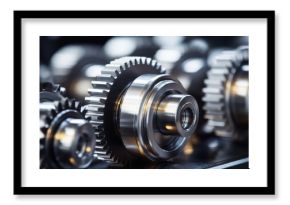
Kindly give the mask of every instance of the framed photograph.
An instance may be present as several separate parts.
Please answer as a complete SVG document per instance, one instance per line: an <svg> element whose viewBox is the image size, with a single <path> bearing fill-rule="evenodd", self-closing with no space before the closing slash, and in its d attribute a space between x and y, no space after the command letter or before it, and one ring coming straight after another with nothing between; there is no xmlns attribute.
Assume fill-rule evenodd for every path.
<svg viewBox="0 0 290 205"><path fill-rule="evenodd" d="M14 11L14 194L118 194L178 195L211 194L275 194L275 11Z"/></svg>

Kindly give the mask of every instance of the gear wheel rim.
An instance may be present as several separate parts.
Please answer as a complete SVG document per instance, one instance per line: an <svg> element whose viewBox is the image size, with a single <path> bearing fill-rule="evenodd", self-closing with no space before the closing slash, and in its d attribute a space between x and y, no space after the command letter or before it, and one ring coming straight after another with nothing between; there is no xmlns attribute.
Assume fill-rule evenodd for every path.
<svg viewBox="0 0 290 205"><path fill-rule="evenodd" d="M241 47L235 50L228 51L224 51L219 54L207 74L207 78L204 82L206 87L203 89L204 95L203 99L204 104L205 116L204 116L207 121L209 126L213 127L214 132L218 136L224 137L228 137L232 136L236 139L240 139L240 135L244 135L245 133L238 129L234 122L230 108L230 106L226 106L228 100L229 104L230 93L229 95L229 89L231 86L234 77L240 66L248 63L248 47L244 46L246 47Z"/></svg>
<svg viewBox="0 0 290 205"><path fill-rule="evenodd" d="M118 132L113 131L117 129L117 124L114 120L114 112L115 102L117 101L121 94L135 79L141 75L150 73L153 74L161 74L165 73L159 63L155 60L145 57L123 57L112 61L106 65L106 68L101 71L101 75L96 77L96 81L92 81L93 88L89 90L90 96L86 98L87 104L85 109L87 110L87 116L91 118L90 122L93 126L95 130L96 138L95 156L97 159L105 161L118 166L124 166L129 165L136 158L126 149ZM113 124L115 129L111 129ZM119 92L114 91L119 89Z"/></svg>

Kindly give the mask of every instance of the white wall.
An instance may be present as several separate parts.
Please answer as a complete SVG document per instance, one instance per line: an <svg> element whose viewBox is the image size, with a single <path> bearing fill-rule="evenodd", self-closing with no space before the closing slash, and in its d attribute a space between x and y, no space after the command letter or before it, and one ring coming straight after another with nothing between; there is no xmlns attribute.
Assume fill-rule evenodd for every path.
<svg viewBox="0 0 290 205"><path fill-rule="evenodd" d="M290 16L289 7L286 1L271 1L267 0L261 1L246 0L240 1L220 0L184 1L180 0L174 2L150 0L136 1L113 1L109 0L103 1L74 1L62 1L57 0L41 1L1 1L0 6L0 69L5 71L0 74L6 76L0 80L1 98L0 103L2 110L0 121L1 134L0 155L1 153L0 166L0 187L1 185L0 198L1 204L64 204L78 204L91 203L146 204L153 203L178 204L182 202L193 204L256 204L288 204L290 200L289 184L290 162L289 164L290 151L289 146L290 142L289 129L289 121L287 117L290 116L288 105L290 99L288 90L290 79L288 79L290 75L289 57L290 35L289 25ZM12 115L13 109L13 29L13 10L54 10L56 9L66 9L75 10L84 9L91 10L136 9L140 10L161 9L173 10L177 9L194 10L222 10L226 9L239 10L276 10L276 92L277 102L276 111L277 115L276 124L276 161L277 159L276 168L276 196L177 196L172 197L152 196L139 197L135 196L41 196L13 196L13 119Z"/></svg>

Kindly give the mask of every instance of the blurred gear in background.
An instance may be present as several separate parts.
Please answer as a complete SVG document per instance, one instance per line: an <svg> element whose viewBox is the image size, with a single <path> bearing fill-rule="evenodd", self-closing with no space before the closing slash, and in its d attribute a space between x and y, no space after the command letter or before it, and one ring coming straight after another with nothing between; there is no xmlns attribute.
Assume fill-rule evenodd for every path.
<svg viewBox="0 0 290 205"><path fill-rule="evenodd" d="M84 116L86 112L82 111L79 103L73 100L69 100L62 96L63 89L59 86L48 83L42 83L40 87L40 162L40 168L87 168L93 160L93 151L95 144L95 138L94 131L92 127Z"/></svg>
<svg viewBox="0 0 290 205"><path fill-rule="evenodd" d="M249 68L248 63L248 47L241 47L237 49L229 51L221 51L216 57L211 68L208 72L208 76L205 82L206 87L203 90L205 94L203 99L205 103L204 108L206 112L205 117L208 121L209 126L214 127L214 131L217 136L228 137L232 137L238 140L247 140L248 134L248 92L249 87L248 76L248 72Z"/></svg>
<svg viewBox="0 0 290 205"><path fill-rule="evenodd" d="M41 36L40 41L40 76L41 88L40 92L41 140L41 168L189 168L208 168L227 163L229 168L239 167L248 168L248 67L248 36ZM57 143L61 132L64 141L70 136L74 139L64 147ZM245 158L246 163L239 165L234 163L235 159ZM75 158L74 163L68 161L68 156ZM70 135L68 130L74 130L75 135ZM52 127L55 133L48 137ZM78 106L74 99L85 106ZM89 147L86 153L84 147ZM80 143L78 148L74 145Z"/></svg>

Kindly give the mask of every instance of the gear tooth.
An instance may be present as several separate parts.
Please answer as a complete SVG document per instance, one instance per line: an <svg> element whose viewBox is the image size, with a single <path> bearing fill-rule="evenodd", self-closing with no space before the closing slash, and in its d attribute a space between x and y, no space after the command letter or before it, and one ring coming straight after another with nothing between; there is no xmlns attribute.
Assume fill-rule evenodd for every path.
<svg viewBox="0 0 290 205"><path fill-rule="evenodd" d="M43 134L46 135L48 128L44 127L41 127L40 129Z"/></svg>
<svg viewBox="0 0 290 205"><path fill-rule="evenodd" d="M204 107L202 108L205 110L212 110L219 111L223 110L224 106L224 104L222 103L217 103L209 102L211 103L206 103Z"/></svg>
<svg viewBox="0 0 290 205"><path fill-rule="evenodd" d="M88 111L97 112L103 112L105 107L105 105L101 104L103 105L94 104L90 104L86 106L86 108Z"/></svg>
<svg viewBox="0 0 290 205"><path fill-rule="evenodd" d="M146 65L150 65L150 62L148 58L144 57L144 61L143 59L144 62L142 62Z"/></svg>
<svg viewBox="0 0 290 205"><path fill-rule="evenodd" d="M156 64L156 61L153 59L149 59L149 65L153 66L154 68Z"/></svg>
<svg viewBox="0 0 290 205"><path fill-rule="evenodd" d="M64 101L64 107L63 105L64 109L69 109L70 108L69 101L70 100L66 99Z"/></svg>
<svg viewBox="0 0 290 205"><path fill-rule="evenodd" d="M221 86L212 87L208 86L208 87L202 89L203 93L214 94L222 94L223 90L221 87Z"/></svg>
<svg viewBox="0 0 290 205"><path fill-rule="evenodd" d="M224 99L224 95L220 94L206 94L205 97L201 98L204 100L202 101L209 102L222 102L220 101Z"/></svg>
<svg viewBox="0 0 290 205"><path fill-rule="evenodd" d="M160 72L161 73L163 74L166 73L166 70L162 68L163 67L159 64L158 63L158 68L157 68Z"/></svg>
<svg viewBox="0 0 290 205"><path fill-rule="evenodd" d="M50 114L53 118L54 117L58 114L57 113L53 108L50 112Z"/></svg>
<svg viewBox="0 0 290 205"><path fill-rule="evenodd" d="M147 64L146 59L146 57L140 57L140 64Z"/></svg>
<svg viewBox="0 0 290 205"><path fill-rule="evenodd" d="M225 118L224 114L219 114L215 113L209 114L211 113L208 113L204 115L204 118L210 120L219 120L217 121L221 120L225 120Z"/></svg>
<svg viewBox="0 0 290 205"><path fill-rule="evenodd" d="M134 66L134 61L133 60L129 60L129 62L130 66Z"/></svg>
<svg viewBox="0 0 290 205"><path fill-rule="evenodd" d="M86 116L86 113L89 112L85 109L84 108L81 112L82 116Z"/></svg>
<svg viewBox="0 0 290 205"><path fill-rule="evenodd" d="M134 65L138 64L138 61L136 57L134 60Z"/></svg>
<svg viewBox="0 0 290 205"><path fill-rule="evenodd" d="M92 117L104 116L104 113L100 112L92 112L88 110L87 115L91 116Z"/></svg>
<svg viewBox="0 0 290 205"><path fill-rule="evenodd" d="M106 98L104 98L97 96L89 96L91 97L87 97L84 99L88 101L92 104L101 104L99 105L105 104L106 100Z"/></svg>
<svg viewBox="0 0 290 205"><path fill-rule="evenodd" d="M77 101L75 104L75 108L80 111L82 107L80 102Z"/></svg>
<svg viewBox="0 0 290 205"><path fill-rule="evenodd" d="M128 63L126 62L125 61L124 66L120 66L120 68L121 72L128 69L130 67Z"/></svg>
<svg viewBox="0 0 290 205"><path fill-rule="evenodd" d="M116 65L112 65L108 64L105 69L103 69L101 73L104 74L111 75L113 77L117 77L118 73L116 70Z"/></svg>
<svg viewBox="0 0 290 205"><path fill-rule="evenodd" d="M143 62L142 58L138 58L138 60L137 64L142 64Z"/></svg>
<svg viewBox="0 0 290 205"><path fill-rule="evenodd" d="M50 124L52 122L52 118L50 116L46 116L45 118L45 122L48 124Z"/></svg>
<svg viewBox="0 0 290 205"><path fill-rule="evenodd" d="M70 105L73 109L76 108L76 102L73 98L71 101L71 105Z"/></svg>
<svg viewBox="0 0 290 205"><path fill-rule="evenodd" d="M224 80L222 80L217 78L213 78L211 79L207 79L204 81L206 85L211 86L220 86L224 84Z"/></svg>
<svg viewBox="0 0 290 205"><path fill-rule="evenodd" d="M106 82L111 83L113 82L115 78L111 75L109 74L103 74L101 75L96 77L97 82L98 81L102 81Z"/></svg>
<svg viewBox="0 0 290 205"><path fill-rule="evenodd" d="M92 81L91 83L93 87L93 88L100 89L109 89L111 86L111 84L105 81Z"/></svg>
<svg viewBox="0 0 290 205"><path fill-rule="evenodd" d="M89 114L91 118L91 120L90 120L92 123L96 123L103 122L104 119L103 115L92 115L90 112Z"/></svg>
<svg viewBox="0 0 290 205"><path fill-rule="evenodd" d="M107 91L109 90L101 89L89 89L88 92L91 96L99 96L105 98L106 98L109 92Z"/></svg>

